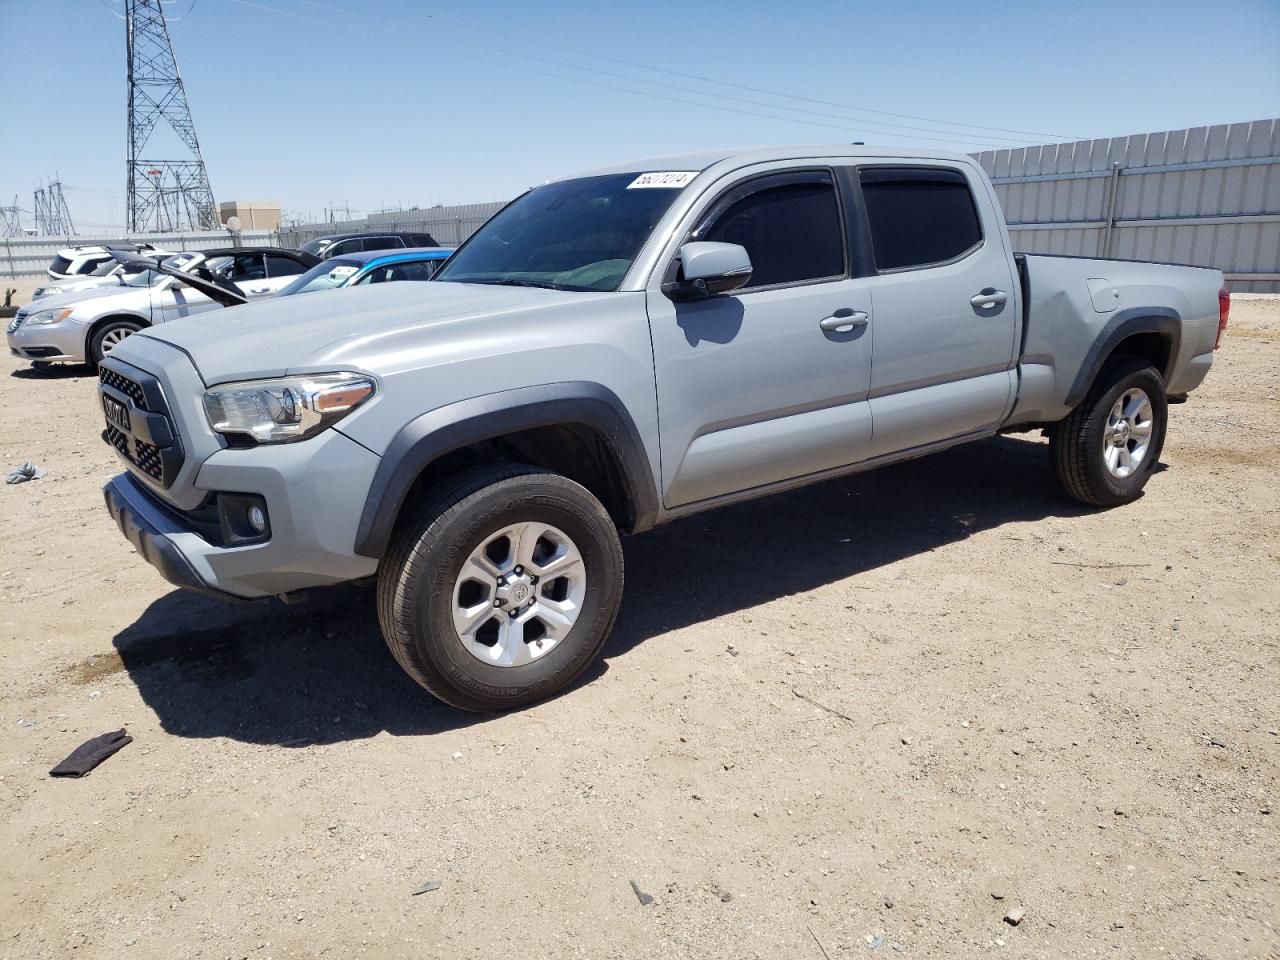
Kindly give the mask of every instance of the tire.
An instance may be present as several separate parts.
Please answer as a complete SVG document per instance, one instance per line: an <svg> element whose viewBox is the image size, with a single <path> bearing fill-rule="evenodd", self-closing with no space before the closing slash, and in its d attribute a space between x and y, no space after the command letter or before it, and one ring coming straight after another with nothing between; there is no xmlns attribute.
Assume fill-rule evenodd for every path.
<svg viewBox="0 0 1280 960"><path fill-rule="evenodd" d="M90 339L88 354L88 361L95 369L101 361L121 340L143 329L145 325L139 321L123 320L113 320L103 324L94 331Z"/></svg>
<svg viewBox="0 0 1280 960"><path fill-rule="evenodd" d="M397 662L422 687L447 704L468 711L498 711L516 708L547 698L574 682L594 660L614 625L623 589L623 558L617 530L602 504L584 487L562 476L525 464L489 464L460 473L424 499L398 527L378 572L378 615L384 639Z"/></svg>
<svg viewBox="0 0 1280 960"><path fill-rule="evenodd" d="M1160 459L1167 427L1167 399L1163 377L1147 359L1123 356L1114 358L1106 364L1083 401L1063 420L1050 429L1050 454L1060 483L1069 496L1086 504L1108 508L1128 503L1138 498ZM1139 412L1113 425L1113 414L1118 410L1146 410L1149 415ZM1135 406L1141 398L1146 400L1146 407Z"/></svg>

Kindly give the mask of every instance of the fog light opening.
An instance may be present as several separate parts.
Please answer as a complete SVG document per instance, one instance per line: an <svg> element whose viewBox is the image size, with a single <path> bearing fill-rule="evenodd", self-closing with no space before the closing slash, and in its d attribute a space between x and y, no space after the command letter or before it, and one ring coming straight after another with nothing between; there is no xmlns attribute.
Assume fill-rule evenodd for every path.
<svg viewBox="0 0 1280 960"><path fill-rule="evenodd" d="M264 510L259 506L255 504L250 506L247 512L247 518L250 525L254 531L260 534L266 532L266 516Z"/></svg>

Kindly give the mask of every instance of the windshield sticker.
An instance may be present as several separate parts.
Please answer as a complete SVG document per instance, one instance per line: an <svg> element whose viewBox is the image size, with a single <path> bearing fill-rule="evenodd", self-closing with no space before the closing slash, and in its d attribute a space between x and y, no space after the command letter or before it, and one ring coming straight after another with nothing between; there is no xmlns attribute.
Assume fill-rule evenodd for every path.
<svg viewBox="0 0 1280 960"><path fill-rule="evenodd" d="M357 272L357 267L346 265L334 267L327 275L327 277L331 283L337 284L349 278Z"/></svg>
<svg viewBox="0 0 1280 960"><path fill-rule="evenodd" d="M642 174L629 184L627 189L650 188L658 188L677 189L685 187L697 175L698 171L669 171L667 172L653 172Z"/></svg>

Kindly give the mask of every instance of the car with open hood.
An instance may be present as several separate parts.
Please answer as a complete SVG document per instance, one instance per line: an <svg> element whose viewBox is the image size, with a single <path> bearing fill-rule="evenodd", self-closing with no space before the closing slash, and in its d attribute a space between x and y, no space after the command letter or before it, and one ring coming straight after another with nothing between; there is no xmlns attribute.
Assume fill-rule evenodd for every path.
<svg viewBox="0 0 1280 960"><path fill-rule="evenodd" d="M11 354L34 363L87 362L95 366L127 337L147 327L217 308L241 304L270 296L319 261L315 256L288 249L231 247L174 255L159 263L142 254L113 250L112 258L125 268L112 285L47 297L20 308L8 325L7 338Z"/></svg>

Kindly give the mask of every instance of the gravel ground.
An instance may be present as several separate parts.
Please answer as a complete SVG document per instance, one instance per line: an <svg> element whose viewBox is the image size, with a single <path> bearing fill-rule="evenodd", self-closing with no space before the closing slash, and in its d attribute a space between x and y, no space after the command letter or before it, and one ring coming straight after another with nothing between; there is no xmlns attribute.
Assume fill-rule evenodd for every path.
<svg viewBox="0 0 1280 960"><path fill-rule="evenodd" d="M0 372L0 462L8 468L30 458L49 471L41 481L3 488L0 800L4 811L0 954L5 957L269 958L360 957L839 958L859 955L1226 958L1280 955L1280 483L1280 300L1240 300L1208 384L1174 412L1163 466L1137 504L1104 513L1079 508L1057 495L1039 437L1005 438L677 523L625 542L629 582L620 623L597 670L557 700L507 716L468 716L437 705L400 674L379 638L369 590L337 588L299 605L224 606L171 590L119 535L102 507L99 487L115 470L85 368L34 374L7 357ZM124 726L136 740L84 780L50 780L46 771L85 738Z"/></svg>

